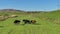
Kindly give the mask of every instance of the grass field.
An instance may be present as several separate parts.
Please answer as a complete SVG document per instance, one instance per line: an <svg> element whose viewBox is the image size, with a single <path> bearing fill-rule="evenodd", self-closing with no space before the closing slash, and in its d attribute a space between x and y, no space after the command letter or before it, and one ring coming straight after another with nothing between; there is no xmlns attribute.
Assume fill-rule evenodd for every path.
<svg viewBox="0 0 60 34"><path fill-rule="evenodd" d="M0 34L60 34L60 11L54 11L56 12L52 11L54 12L39 12L35 13L37 12L32 13L18 12L0 12L0 16L1 14L3 16L7 14L8 15L14 15L12 14L19 16L15 18L9 18L3 21L0 21ZM37 21L36 24L31 24L21 25L23 24L22 20L24 19L29 19L29 20L33 19ZM21 23L17 25L16 26L13 22L15 21L13 20L17 20L15 19L21 20Z"/></svg>

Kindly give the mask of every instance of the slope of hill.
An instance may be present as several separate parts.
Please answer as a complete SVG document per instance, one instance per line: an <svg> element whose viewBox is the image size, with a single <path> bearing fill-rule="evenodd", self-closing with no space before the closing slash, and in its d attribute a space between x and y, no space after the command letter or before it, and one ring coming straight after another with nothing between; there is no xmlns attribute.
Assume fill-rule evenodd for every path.
<svg viewBox="0 0 60 34"><path fill-rule="evenodd" d="M9 12L6 11L2 11L0 12L0 16L4 16L3 19L6 15L7 17L13 15L17 15L19 17L15 17L13 18L9 17L9 18L3 21L0 21L0 34L60 34L60 10L56 10L58 11L46 12L26 12L22 11L24 12L18 12L20 11L14 12L15 11L11 12L7 11ZM31 24L21 25L25 23L21 21L24 19L32 20L33 19L37 21L36 24ZM21 20L20 24L16 25L12 22L14 22L14 20L17 20L15 19Z"/></svg>

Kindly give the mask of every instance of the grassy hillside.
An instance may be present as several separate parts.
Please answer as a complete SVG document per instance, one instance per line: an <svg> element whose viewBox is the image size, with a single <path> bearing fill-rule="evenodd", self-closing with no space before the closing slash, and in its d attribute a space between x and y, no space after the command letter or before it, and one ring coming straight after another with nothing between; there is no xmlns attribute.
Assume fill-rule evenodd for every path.
<svg viewBox="0 0 60 34"><path fill-rule="evenodd" d="M4 19L6 20L0 21L0 34L60 34L60 9L59 11L57 10L58 11L46 12L14 12L10 11L12 12L8 11L0 11L0 16L3 16ZM22 22L20 24L16 25L12 22L15 22L13 21L17 19L23 21L21 20L26 19L32 20L33 19L37 21L36 24L31 24L21 25L24 23ZM10 15L15 15L19 17L15 17L13 18L8 16L12 16ZM1 17L0 17L1 20L2 17ZM6 18L4 18L4 17L8 17Z"/></svg>

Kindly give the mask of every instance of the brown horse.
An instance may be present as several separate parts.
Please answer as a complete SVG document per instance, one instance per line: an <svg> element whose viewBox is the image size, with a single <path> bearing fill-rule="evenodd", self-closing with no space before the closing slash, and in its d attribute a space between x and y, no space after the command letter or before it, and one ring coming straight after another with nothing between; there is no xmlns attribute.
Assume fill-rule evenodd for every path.
<svg viewBox="0 0 60 34"><path fill-rule="evenodd" d="M36 23L36 20L31 20L31 23L34 24Z"/></svg>

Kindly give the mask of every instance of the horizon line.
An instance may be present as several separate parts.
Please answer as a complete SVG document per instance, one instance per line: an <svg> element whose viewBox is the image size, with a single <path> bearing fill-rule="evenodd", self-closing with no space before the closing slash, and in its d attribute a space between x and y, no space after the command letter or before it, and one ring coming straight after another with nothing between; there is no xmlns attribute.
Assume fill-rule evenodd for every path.
<svg viewBox="0 0 60 34"><path fill-rule="evenodd" d="M9 8L3 8L1 9L0 7L0 10L9 9L17 10L28 11L51 11L60 10L60 9L48 10L27 10L21 9Z"/></svg>

